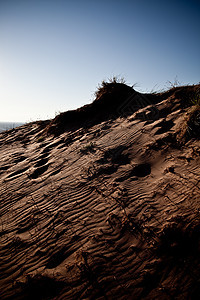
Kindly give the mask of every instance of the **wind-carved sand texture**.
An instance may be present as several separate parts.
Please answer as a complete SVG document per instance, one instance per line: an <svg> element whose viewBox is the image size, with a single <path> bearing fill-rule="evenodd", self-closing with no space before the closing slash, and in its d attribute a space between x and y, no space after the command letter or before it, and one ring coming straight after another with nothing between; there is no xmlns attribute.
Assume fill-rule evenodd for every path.
<svg viewBox="0 0 200 300"><path fill-rule="evenodd" d="M193 125L188 131L186 122L191 110L190 100L199 90L199 86L173 88L167 92L153 95L137 94L133 89L122 84L116 84L108 94L103 94L91 104L76 111L66 112L49 121L34 122L0 134L0 299L150 299L198 299L200 294L200 164L199 116Z"/></svg>

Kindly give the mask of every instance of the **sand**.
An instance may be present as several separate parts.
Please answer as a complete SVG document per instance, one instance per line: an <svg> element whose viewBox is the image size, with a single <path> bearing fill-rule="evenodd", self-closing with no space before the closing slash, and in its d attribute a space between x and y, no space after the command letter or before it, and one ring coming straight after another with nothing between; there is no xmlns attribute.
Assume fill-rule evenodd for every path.
<svg viewBox="0 0 200 300"><path fill-rule="evenodd" d="M190 107L184 104L186 94L200 87L194 86L173 89L163 94L137 97L137 104L133 109L130 98L124 98L124 105L118 106L111 116L90 120L82 118L83 124L77 119L72 122L59 123L59 118L43 122L34 122L0 134L0 299L198 299L200 292L200 175L200 142L197 136L185 140L181 132Z"/></svg>

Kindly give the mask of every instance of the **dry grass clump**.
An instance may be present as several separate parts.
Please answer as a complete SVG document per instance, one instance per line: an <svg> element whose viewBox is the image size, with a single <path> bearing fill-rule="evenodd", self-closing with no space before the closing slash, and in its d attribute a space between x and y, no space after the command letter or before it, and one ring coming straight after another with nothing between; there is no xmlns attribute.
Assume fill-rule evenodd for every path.
<svg viewBox="0 0 200 300"><path fill-rule="evenodd" d="M189 139L194 138L199 139L200 137L200 94L198 90L194 95L189 101L189 102L191 106L188 110L186 114L186 116L181 128L178 138L179 140L186 141L191 140Z"/></svg>
<svg viewBox="0 0 200 300"><path fill-rule="evenodd" d="M122 87L126 86L126 82L124 78L123 77L119 77L115 76L110 78L106 81L104 79L98 86L96 91L95 92L95 98L94 102L98 100L100 98L106 94L108 95L111 94L116 91L116 89L122 88Z"/></svg>
<svg viewBox="0 0 200 300"><path fill-rule="evenodd" d="M197 105L193 106L190 112L187 123L186 134L187 139L193 138L199 138L200 136L200 105Z"/></svg>

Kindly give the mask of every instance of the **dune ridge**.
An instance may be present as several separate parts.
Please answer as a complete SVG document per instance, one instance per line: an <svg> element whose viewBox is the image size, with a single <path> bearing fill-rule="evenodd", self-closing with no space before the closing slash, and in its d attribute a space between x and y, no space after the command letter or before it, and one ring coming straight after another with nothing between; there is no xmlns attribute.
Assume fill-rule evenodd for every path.
<svg viewBox="0 0 200 300"><path fill-rule="evenodd" d="M200 292L199 284L200 270L200 220L199 183L200 165L199 116L197 112L189 124L187 120L192 113L190 108L199 105L190 101L199 93L200 85L174 88L163 93L153 94L140 94L124 84L110 84L93 102L77 110L63 113L52 120L29 123L15 129L0 133L0 265L0 299L182 299L197 299Z"/></svg>

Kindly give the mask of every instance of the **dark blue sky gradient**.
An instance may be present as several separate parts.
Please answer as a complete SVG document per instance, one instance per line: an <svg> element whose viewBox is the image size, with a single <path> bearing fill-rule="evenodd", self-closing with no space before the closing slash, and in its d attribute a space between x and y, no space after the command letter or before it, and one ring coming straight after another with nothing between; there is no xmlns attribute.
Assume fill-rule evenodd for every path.
<svg viewBox="0 0 200 300"><path fill-rule="evenodd" d="M101 80L117 75L124 76L128 84L138 83L137 89L143 91L149 91L155 87L159 89L165 88L168 80L172 81L177 77L182 84L194 84L200 82L200 40L199 36L200 20L200 1L194 1L82 1L22 1L0 0L0 101L1 105L0 116L0 121L24 121L54 117L55 112L76 108L93 100L92 95Z"/></svg>

